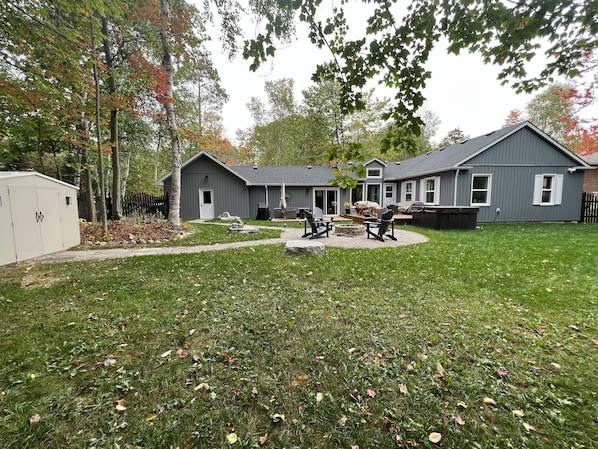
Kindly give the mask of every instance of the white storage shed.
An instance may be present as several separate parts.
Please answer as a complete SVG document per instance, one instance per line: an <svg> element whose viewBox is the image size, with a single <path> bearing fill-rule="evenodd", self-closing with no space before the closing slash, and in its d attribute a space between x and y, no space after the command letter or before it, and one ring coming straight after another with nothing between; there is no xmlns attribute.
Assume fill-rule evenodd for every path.
<svg viewBox="0 0 598 449"><path fill-rule="evenodd" d="M0 266L56 252L78 245L80 241L77 196L77 187L35 172L0 172Z"/></svg>

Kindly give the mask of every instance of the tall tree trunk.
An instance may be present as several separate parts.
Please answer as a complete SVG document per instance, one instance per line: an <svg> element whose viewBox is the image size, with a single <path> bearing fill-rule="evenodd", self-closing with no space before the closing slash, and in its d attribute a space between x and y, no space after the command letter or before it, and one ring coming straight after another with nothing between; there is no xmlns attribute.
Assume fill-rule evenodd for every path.
<svg viewBox="0 0 598 449"><path fill-rule="evenodd" d="M171 187L169 201L169 220L170 224L176 227L180 226L181 164L181 145L176 123L176 119L173 102L173 80L174 70L167 31L169 22L169 0L160 0L160 6L161 26L160 33L160 37L162 49L162 65L167 73L165 99L164 104L171 145L172 157L172 164Z"/></svg>
<svg viewBox="0 0 598 449"><path fill-rule="evenodd" d="M95 112L96 130L98 157L98 169L100 196L100 217L104 234L107 233L107 219L105 187L103 163L102 150L101 125L100 91L98 71L96 59L97 55L95 50L96 44L95 36L93 28L93 17L90 17L90 23L93 58L93 73L95 88L96 99L95 100Z"/></svg>
<svg viewBox="0 0 598 449"><path fill-rule="evenodd" d="M125 171L124 175L122 178L122 193L123 199L126 195L126 192L128 176L129 176L130 168L131 151L130 150L127 154L126 160Z"/></svg>
<svg viewBox="0 0 598 449"><path fill-rule="evenodd" d="M111 218L117 220L122 218L121 187L121 174L119 148L118 125L118 109L115 105L110 112L110 139L112 170L112 203ZM114 74L114 67L112 50L110 46L108 21L104 16L101 20L102 24L102 32L104 36L103 44L106 64L108 75L108 85L110 94L114 97L117 89Z"/></svg>

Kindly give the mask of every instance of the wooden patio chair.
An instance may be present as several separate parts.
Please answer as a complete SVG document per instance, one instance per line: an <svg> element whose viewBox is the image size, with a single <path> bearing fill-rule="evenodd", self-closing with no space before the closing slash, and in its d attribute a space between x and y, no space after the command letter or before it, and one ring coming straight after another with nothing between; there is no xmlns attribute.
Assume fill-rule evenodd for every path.
<svg viewBox="0 0 598 449"><path fill-rule="evenodd" d="M322 209L316 207L313 212L308 210L304 211L305 218L304 225L304 233L303 238L316 239L324 236L329 237L329 233L332 229L333 221L325 221ZM308 227L308 222L309 224L309 230Z"/></svg>
<svg viewBox="0 0 598 449"><path fill-rule="evenodd" d="M379 210L379 214L377 219L368 219L363 222L366 226L367 238L373 237L380 241L384 242L385 237L391 240L397 240L394 234L394 211L390 209L384 208Z"/></svg>

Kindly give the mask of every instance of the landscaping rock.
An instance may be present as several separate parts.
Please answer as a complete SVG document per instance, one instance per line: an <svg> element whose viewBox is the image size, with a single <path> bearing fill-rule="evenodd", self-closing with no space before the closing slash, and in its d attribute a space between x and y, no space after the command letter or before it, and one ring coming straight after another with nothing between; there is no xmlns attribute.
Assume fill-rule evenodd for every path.
<svg viewBox="0 0 598 449"><path fill-rule="evenodd" d="M323 243L307 240L289 240L286 244L284 249L284 253L293 254L305 255L312 256L319 256L324 254L325 247Z"/></svg>
<svg viewBox="0 0 598 449"><path fill-rule="evenodd" d="M228 229L229 234L230 233L239 233L244 234L259 233L259 228L255 226L244 225L243 223L233 223Z"/></svg>

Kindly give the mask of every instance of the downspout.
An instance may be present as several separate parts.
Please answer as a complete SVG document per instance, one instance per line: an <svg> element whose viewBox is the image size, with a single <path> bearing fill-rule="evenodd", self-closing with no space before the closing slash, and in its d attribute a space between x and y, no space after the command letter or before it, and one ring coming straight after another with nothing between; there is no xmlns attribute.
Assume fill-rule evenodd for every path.
<svg viewBox="0 0 598 449"><path fill-rule="evenodd" d="M457 168L455 173L454 188L454 193L453 206L457 206L457 201L458 181L458 177L460 172L460 168Z"/></svg>
<svg viewBox="0 0 598 449"><path fill-rule="evenodd" d="M265 202L267 207L269 207L268 194L268 185L265 185Z"/></svg>

